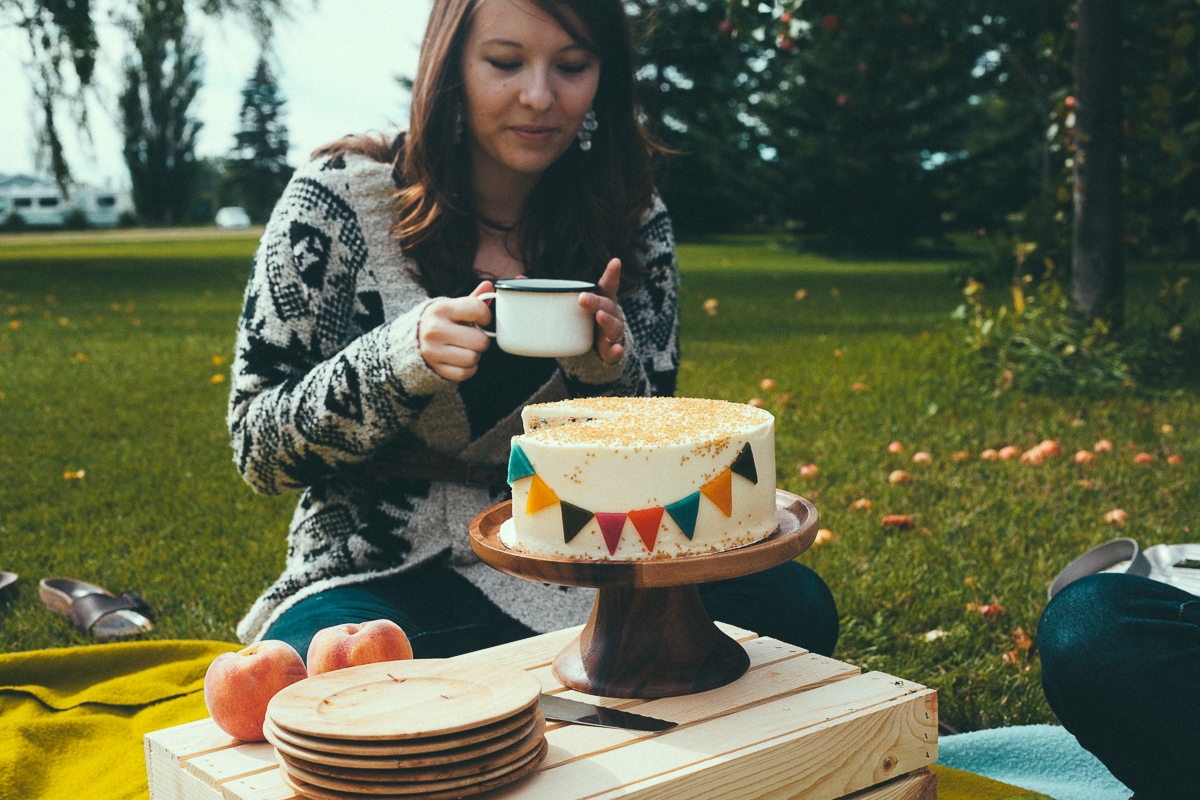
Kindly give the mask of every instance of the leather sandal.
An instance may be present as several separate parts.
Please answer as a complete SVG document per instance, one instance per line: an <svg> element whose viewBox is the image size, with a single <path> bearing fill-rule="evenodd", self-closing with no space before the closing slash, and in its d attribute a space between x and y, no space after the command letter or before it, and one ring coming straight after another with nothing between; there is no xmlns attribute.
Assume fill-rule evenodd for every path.
<svg viewBox="0 0 1200 800"><path fill-rule="evenodd" d="M68 620L76 630L83 634L93 633L97 638L112 638L133 635L151 630L153 626L149 618L152 614L150 607L142 597L134 592L124 592L116 597L101 587L77 580L61 578L45 578L39 583L39 596L44 605Z"/></svg>

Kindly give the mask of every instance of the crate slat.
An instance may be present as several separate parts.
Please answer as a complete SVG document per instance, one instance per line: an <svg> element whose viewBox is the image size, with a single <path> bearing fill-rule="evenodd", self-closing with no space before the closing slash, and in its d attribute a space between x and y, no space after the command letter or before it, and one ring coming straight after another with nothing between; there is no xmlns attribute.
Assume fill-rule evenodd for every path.
<svg viewBox="0 0 1200 800"><path fill-rule="evenodd" d="M265 742L241 744L221 750L188 758L184 763L185 771L194 776L209 787L219 790L222 784L235 779L278 768L278 763L273 746Z"/></svg>

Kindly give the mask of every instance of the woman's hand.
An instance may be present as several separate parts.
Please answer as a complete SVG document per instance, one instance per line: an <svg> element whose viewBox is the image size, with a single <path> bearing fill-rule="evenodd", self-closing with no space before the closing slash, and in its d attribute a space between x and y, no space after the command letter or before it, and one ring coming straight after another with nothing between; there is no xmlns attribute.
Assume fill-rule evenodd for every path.
<svg viewBox="0 0 1200 800"><path fill-rule="evenodd" d="M614 258L607 265L603 274L598 282L599 293L581 293L579 299L580 306L595 314L595 323L594 348L601 359L607 364L613 364L620 360L624 353L623 340L625 332L625 321L617 299L620 277L621 263L619 259Z"/></svg>
<svg viewBox="0 0 1200 800"><path fill-rule="evenodd" d="M491 340L478 326L485 326L491 322L492 313L485 301L477 299L479 295L494 290L491 281L483 281L468 297L454 298L439 298L430 303L422 313L418 325L418 339L419 351L430 368L441 377L456 382L464 381L476 373L482 353L488 349Z"/></svg>

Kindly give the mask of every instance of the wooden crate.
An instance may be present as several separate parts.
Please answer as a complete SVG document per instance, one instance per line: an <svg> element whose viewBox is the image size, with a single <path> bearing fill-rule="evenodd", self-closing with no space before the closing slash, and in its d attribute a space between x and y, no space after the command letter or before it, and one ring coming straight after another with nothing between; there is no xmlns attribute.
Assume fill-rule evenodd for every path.
<svg viewBox="0 0 1200 800"><path fill-rule="evenodd" d="M677 721L679 726L659 735L554 723L548 725L549 754L534 776L478 797L482 800L570 800L622 798L677 800L720 798L734 800L801 798L808 800L936 800L936 775L925 767L937 760L937 707L935 690L879 672L861 674L859 668L727 625L719 626L744 645L752 659L750 671L733 684L696 695L648 700L593 698L564 688L552 677L550 665L555 655L580 631L576 627L461 657L521 667L538 677L547 692ZM284 784L270 743L238 743L206 719L145 735L144 741L151 800L294 800L297 796Z"/></svg>

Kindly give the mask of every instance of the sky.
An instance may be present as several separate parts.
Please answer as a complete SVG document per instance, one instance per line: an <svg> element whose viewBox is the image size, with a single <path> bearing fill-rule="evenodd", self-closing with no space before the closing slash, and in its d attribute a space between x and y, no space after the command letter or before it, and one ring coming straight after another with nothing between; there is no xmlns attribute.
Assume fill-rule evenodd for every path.
<svg viewBox="0 0 1200 800"><path fill-rule="evenodd" d="M431 0L322 0L314 6L310 0L295 0L290 20L279 21L270 62L280 86L290 138L290 164L302 164L314 148L347 134L407 125L408 95L394 80L397 75L414 76ZM203 122L196 149L199 156L224 156L233 145L243 86L253 71L259 51L243 20L235 17L216 21L196 12L190 16L190 28L202 37L204 85L192 107L195 117ZM93 95L89 100L91 143L77 135L71 122L60 125L74 177L83 182L114 188L129 184L121 155L121 138L117 124L116 100L121 88L120 66L128 47L127 37L108 21L107 9L133 5L112 0L93 3L100 48ZM32 96L23 66L29 47L18 30L0 27L0 173L34 173L34 137Z"/></svg>

